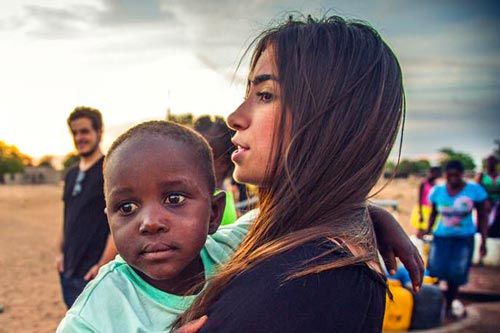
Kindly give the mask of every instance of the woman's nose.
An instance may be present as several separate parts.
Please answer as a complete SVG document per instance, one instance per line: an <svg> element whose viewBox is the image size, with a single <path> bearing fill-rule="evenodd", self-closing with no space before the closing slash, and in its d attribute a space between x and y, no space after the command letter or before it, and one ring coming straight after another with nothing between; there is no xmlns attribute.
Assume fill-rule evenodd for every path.
<svg viewBox="0 0 500 333"><path fill-rule="evenodd" d="M168 232L169 228L167 219L164 212L160 211L163 209L156 208L152 208L143 212L141 224L139 230L142 235L146 235L160 233Z"/></svg>
<svg viewBox="0 0 500 333"><path fill-rule="evenodd" d="M247 107L246 102L248 101L243 101L238 108L227 117L227 122L228 126L234 130L239 130L244 129L249 126L248 125L248 120L244 112Z"/></svg>

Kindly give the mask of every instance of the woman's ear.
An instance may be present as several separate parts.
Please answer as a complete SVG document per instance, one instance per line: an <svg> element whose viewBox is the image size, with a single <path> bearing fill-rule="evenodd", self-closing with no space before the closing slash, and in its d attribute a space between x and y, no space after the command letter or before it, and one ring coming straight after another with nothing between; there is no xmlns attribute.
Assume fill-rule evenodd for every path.
<svg viewBox="0 0 500 333"><path fill-rule="evenodd" d="M220 192L214 195L212 199L211 213L210 218L208 234L212 234L216 232L222 221L226 204L226 194L224 191L220 191Z"/></svg>

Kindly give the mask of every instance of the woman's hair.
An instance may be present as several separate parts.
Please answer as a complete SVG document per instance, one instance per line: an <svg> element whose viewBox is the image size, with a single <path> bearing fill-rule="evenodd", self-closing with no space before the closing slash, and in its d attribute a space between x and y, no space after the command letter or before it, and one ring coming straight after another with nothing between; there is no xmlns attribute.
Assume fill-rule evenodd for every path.
<svg viewBox="0 0 500 333"><path fill-rule="evenodd" d="M242 244L225 267L215 276L207 288L176 324L179 325L207 313L208 308L215 302L226 285L236 276L272 256L314 240L324 240L330 243L323 256L348 245L353 255L331 262L312 260L290 272L283 281L343 266L377 260L376 245L372 227L367 214L366 203L370 191L380 177L403 118L405 108L401 69L395 55L374 29L359 21L350 21L334 16L317 20L308 17L305 21L290 19L285 23L261 34L256 43L250 66L251 73L264 50L272 47L279 82L282 108L274 140L273 151L263 186L259 189L260 212Z"/></svg>
<svg viewBox="0 0 500 333"><path fill-rule="evenodd" d="M104 162L103 169L104 175L106 175L108 162L116 150L123 144L128 141L149 136L158 137L183 143L189 146L189 150L196 156L197 165L193 165L193 168L197 167L203 174L207 181L208 189L212 194L215 190L215 175L213 163L212 151L207 141L201 135L186 127L169 121L148 121L139 124L129 129L118 137L112 144L107 153ZM165 154L170 153L166 151ZM176 158L174 155L172 158Z"/></svg>
<svg viewBox="0 0 500 333"><path fill-rule="evenodd" d="M459 160L451 160L447 162L445 168L446 171L455 170L460 172L461 173L465 172L464 171L464 168L463 163Z"/></svg>
<svg viewBox="0 0 500 333"><path fill-rule="evenodd" d="M226 174L222 175L225 177L229 176L233 165L231 159L231 155L235 148L231 141L234 131L229 128L223 118L219 116L213 118L208 115L204 115L196 119L193 128L199 133L208 141L212 149L214 157L214 161L222 162L223 165L227 166Z"/></svg>

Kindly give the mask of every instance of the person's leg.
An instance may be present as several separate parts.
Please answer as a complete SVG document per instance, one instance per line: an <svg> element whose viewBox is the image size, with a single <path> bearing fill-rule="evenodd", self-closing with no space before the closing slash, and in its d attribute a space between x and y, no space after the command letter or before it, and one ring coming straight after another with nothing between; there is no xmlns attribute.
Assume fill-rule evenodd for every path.
<svg viewBox="0 0 500 333"><path fill-rule="evenodd" d="M447 281L447 289L445 293L446 303L446 314L451 314L452 304L453 300L458 299L459 285L452 282Z"/></svg>
<svg viewBox="0 0 500 333"><path fill-rule="evenodd" d="M445 294L446 300L446 314L454 319L464 315L463 309L455 314L452 303L456 299L459 305L464 306L458 301L459 291L459 287L467 283L471 265L472 265L472 259L474 248L474 236L467 237L459 237L451 239L449 263L449 269L447 279L447 290Z"/></svg>
<svg viewBox="0 0 500 333"><path fill-rule="evenodd" d="M61 285L62 289L63 299L68 309L72 306L76 299L81 293L85 287L87 283L83 278L67 278L60 272L60 277Z"/></svg>

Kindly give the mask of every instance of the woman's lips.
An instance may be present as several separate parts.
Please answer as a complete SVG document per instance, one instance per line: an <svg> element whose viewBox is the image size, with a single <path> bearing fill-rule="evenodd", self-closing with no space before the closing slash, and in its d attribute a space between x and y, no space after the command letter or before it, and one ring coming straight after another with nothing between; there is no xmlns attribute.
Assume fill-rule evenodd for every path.
<svg viewBox="0 0 500 333"><path fill-rule="evenodd" d="M231 157L233 162L237 163L239 161L243 158L244 154L250 150L246 147L241 146L237 146L237 149L233 152Z"/></svg>

